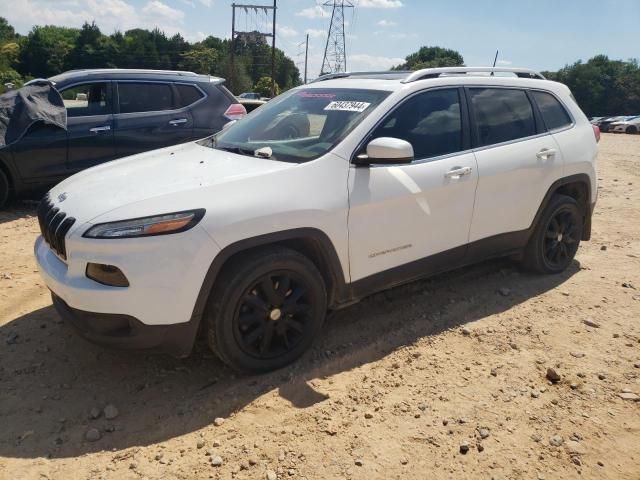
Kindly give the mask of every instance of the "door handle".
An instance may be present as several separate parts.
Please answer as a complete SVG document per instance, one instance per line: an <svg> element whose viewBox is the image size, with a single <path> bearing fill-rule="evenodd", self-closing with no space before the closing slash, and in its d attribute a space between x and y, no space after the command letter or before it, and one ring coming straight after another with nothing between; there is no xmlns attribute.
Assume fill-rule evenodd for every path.
<svg viewBox="0 0 640 480"><path fill-rule="evenodd" d="M445 173L445 177L447 178L458 179L463 176L468 175L472 172L472 167L466 166L468 167L455 167L449 171Z"/></svg>
<svg viewBox="0 0 640 480"><path fill-rule="evenodd" d="M555 149L553 149L543 148L543 149L539 151L536 155L536 157L540 160L546 160L551 157L554 157L557 152Z"/></svg>
<svg viewBox="0 0 640 480"><path fill-rule="evenodd" d="M95 134L97 134L104 131L108 131L112 128L110 126L106 125L107 126L102 126L91 128L90 127L89 131Z"/></svg>
<svg viewBox="0 0 640 480"><path fill-rule="evenodd" d="M188 120L185 118L182 118L178 119L170 120L168 123L173 126L177 126L182 124L187 123Z"/></svg>

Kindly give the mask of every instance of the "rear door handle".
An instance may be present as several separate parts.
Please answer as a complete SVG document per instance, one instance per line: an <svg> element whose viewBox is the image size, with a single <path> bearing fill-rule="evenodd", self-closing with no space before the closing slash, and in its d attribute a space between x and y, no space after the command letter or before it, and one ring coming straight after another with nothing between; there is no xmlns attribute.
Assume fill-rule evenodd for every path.
<svg viewBox="0 0 640 480"><path fill-rule="evenodd" d="M108 125L105 126L101 126L92 128L89 129L90 132L97 134L101 132L108 131L112 128Z"/></svg>
<svg viewBox="0 0 640 480"><path fill-rule="evenodd" d="M472 167L466 166L468 167L455 167L449 171L445 173L445 177L448 178L457 179L463 176L468 175L472 172Z"/></svg>
<svg viewBox="0 0 640 480"><path fill-rule="evenodd" d="M182 118L178 119L170 120L168 123L173 126L176 126L187 123L188 120L185 118Z"/></svg>
<svg viewBox="0 0 640 480"><path fill-rule="evenodd" d="M543 149L539 151L536 155L536 157L540 160L546 160L552 157L554 157L557 152L555 149L553 149L543 148Z"/></svg>

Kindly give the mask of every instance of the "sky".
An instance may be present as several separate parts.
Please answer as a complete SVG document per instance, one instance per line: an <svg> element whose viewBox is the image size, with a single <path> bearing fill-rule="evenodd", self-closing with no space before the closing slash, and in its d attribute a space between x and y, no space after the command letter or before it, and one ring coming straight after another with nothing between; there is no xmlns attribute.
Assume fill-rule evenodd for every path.
<svg viewBox="0 0 640 480"><path fill-rule="evenodd" d="M463 55L467 66L492 64L495 51L499 50L498 65L525 67L541 70L555 70L580 59L584 60L601 53L617 59L640 58L640 0L352 0L355 7L346 11L347 67L350 71L387 69L402 62L404 57L423 46L438 46L455 49ZM35 25L51 24L78 27L85 21L95 21L105 34L135 28L159 28L169 34L180 33L189 41L199 41L209 35L227 38L231 36L231 0L0 0L0 16L6 17L19 33L26 34ZM331 9L324 6L325 0L278 0L276 47L283 49L303 70L305 36L309 33L309 78L316 77L321 67ZM237 20L239 30L270 29L271 20L250 10L247 14L239 11ZM271 0L235 0L235 3L271 5Z"/></svg>

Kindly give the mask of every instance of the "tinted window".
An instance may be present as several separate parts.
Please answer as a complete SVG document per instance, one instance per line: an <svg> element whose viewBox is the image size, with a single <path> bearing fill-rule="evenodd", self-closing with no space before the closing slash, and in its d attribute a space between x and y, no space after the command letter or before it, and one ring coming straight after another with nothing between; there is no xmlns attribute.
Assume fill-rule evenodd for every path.
<svg viewBox="0 0 640 480"><path fill-rule="evenodd" d="M521 90L511 89L473 88L470 92L476 127L477 136L480 146L489 145L534 135L536 131L532 107L525 92Z"/></svg>
<svg viewBox="0 0 640 480"><path fill-rule="evenodd" d="M88 84L79 85L63 90L61 93L69 117L73 117L108 114L111 113L110 108L110 102L108 94L108 83L90 83Z"/></svg>
<svg viewBox="0 0 640 480"><path fill-rule="evenodd" d="M179 97L178 108L182 108L190 105L201 99L203 96L202 92L197 88L191 85L176 84L175 87L177 88Z"/></svg>
<svg viewBox="0 0 640 480"><path fill-rule="evenodd" d="M169 110L173 109L172 92L169 84L156 83L118 82L118 88L120 113L126 113L156 111Z"/></svg>
<svg viewBox="0 0 640 480"><path fill-rule="evenodd" d="M461 115L459 95L457 89L442 89L424 92L410 98L394 111L374 132L372 138L387 137L393 137L405 140L413 145L415 159L421 159L462 151L462 136Z"/></svg>
<svg viewBox="0 0 640 480"><path fill-rule="evenodd" d="M555 97L549 93L538 91L531 91L532 95L539 109L546 127L549 130L560 128L571 124L572 123L571 119L565 109Z"/></svg>

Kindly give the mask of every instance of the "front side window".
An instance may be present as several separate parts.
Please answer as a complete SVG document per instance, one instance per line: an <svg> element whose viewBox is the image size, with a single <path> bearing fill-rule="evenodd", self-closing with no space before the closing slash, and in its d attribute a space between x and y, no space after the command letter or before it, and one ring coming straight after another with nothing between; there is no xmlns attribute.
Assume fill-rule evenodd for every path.
<svg viewBox="0 0 640 480"><path fill-rule="evenodd" d="M269 102L244 119L227 129L199 142L201 145L244 155L264 157L282 161L301 163L320 157L335 147L389 95L389 91L356 89L308 88L287 93Z"/></svg>
<svg viewBox="0 0 640 480"><path fill-rule="evenodd" d="M392 137L406 140L413 146L415 159L423 159L462 151L462 126L460 102L458 88L433 90L424 92L409 98L388 117L381 124L373 133L371 139L382 137Z"/></svg>
<svg viewBox="0 0 640 480"><path fill-rule="evenodd" d="M572 121L565 109L555 97L549 93L540 91L532 91L531 93L543 118L547 130L552 130L565 127L570 125Z"/></svg>
<svg viewBox="0 0 640 480"><path fill-rule="evenodd" d="M76 117L98 115L105 115L111 113L109 93L107 81L99 83L88 83L71 87L60 92L69 117Z"/></svg>
<svg viewBox="0 0 640 480"><path fill-rule="evenodd" d="M169 84L159 83L129 82L119 82L118 86L119 108L121 113L153 112L158 111L171 110L174 108L171 88Z"/></svg>
<svg viewBox="0 0 640 480"><path fill-rule="evenodd" d="M536 129L533 111L525 91L516 89L492 88L469 88L478 144L482 146L495 144L535 135Z"/></svg>

